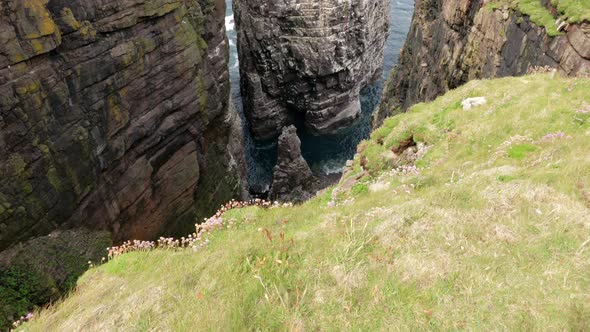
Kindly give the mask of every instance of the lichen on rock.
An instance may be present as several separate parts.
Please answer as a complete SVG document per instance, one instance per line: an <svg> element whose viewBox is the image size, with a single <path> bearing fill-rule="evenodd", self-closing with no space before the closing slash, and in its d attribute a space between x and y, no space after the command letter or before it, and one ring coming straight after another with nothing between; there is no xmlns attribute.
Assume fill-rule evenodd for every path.
<svg viewBox="0 0 590 332"><path fill-rule="evenodd" d="M4 207L0 219L0 250L27 239L48 234L56 229L85 227L112 232L115 242L132 238L147 239L193 227L195 218L207 216L220 204L242 194L243 172L235 169L243 157L243 148L231 138L240 134L234 122L234 110L229 108L228 44L224 28L225 2L214 0L198 1L161 0L143 1L127 0L105 3L85 0L37 0L31 1L10 0L0 3L0 172L0 198Z"/></svg>

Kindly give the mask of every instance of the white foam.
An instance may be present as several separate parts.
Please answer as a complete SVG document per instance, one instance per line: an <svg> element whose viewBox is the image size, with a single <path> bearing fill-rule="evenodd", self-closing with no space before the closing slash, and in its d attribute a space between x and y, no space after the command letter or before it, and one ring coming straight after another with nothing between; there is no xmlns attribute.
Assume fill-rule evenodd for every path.
<svg viewBox="0 0 590 332"><path fill-rule="evenodd" d="M234 29L235 24L234 19L234 15L230 15L225 17L225 26L227 31L233 31Z"/></svg>
<svg viewBox="0 0 590 332"><path fill-rule="evenodd" d="M332 159L321 162L321 169L324 174L328 175L341 173L343 170L343 164L340 160Z"/></svg>

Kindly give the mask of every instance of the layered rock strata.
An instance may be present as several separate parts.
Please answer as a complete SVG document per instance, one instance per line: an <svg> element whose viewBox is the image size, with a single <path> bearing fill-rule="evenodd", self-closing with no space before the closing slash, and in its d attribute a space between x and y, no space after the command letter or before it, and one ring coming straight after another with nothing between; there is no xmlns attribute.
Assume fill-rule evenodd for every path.
<svg viewBox="0 0 590 332"><path fill-rule="evenodd" d="M404 111L410 106L418 102L429 101L449 90L457 87L473 79L513 76L526 74L531 68L548 66L568 75L590 75L590 24L560 24L561 35L550 37L545 29L534 24L528 16L505 6L494 8L485 1L473 0L416 0L412 25L398 64L389 81L384 93L381 106L375 117L374 125L379 126L384 118L396 112ZM555 12L548 6L548 11Z"/></svg>
<svg viewBox="0 0 590 332"><path fill-rule="evenodd" d="M85 226L94 229L111 231L116 241L133 238L152 238L160 234L190 231L196 217L211 214L219 204L237 196L242 189L240 165L242 164L239 117L229 108L228 45L224 30L224 1L220 0L8 0L0 2L0 250L30 237L48 234L55 229Z"/></svg>
<svg viewBox="0 0 590 332"><path fill-rule="evenodd" d="M241 84L244 107L254 137L258 139L270 139L278 136L284 126L291 124L297 118L302 119L309 130L316 134L332 133L350 124L360 113L360 90L381 72L384 45L389 29L389 0L320 0L287 1L273 0L235 0L234 6L240 62Z"/></svg>
<svg viewBox="0 0 590 332"><path fill-rule="evenodd" d="M278 141L278 160L273 172L273 181L269 196L273 200L277 200L283 202L302 202L312 197L314 192L314 188L316 185L316 181L309 166L301 154L301 142L297 134L297 129L293 126L288 126L283 129Z"/></svg>

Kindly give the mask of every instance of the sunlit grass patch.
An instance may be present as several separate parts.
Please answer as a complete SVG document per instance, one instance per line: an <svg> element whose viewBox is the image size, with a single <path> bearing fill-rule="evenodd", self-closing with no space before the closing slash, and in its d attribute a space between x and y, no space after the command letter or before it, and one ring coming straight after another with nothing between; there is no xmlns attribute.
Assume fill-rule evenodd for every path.
<svg viewBox="0 0 590 332"><path fill-rule="evenodd" d="M552 0L549 2L553 8L555 8L559 17L554 17L547 7L544 6L542 1L538 0L500 0L490 2L488 6L493 9L499 8L505 6L517 10L530 17L531 21L537 25L545 28L549 36L555 36L559 35L557 19L560 19L560 22L579 23L590 20L590 0Z"/></svg>
<svg viewBox="0 0 590 332"><path fill-rule="evenodd" d="M525 158L528 154L532 153L538 150L538 147L535 146L530 144L521 144L510 147L506 155L510 158L517 159L521 159Z"/></svg>

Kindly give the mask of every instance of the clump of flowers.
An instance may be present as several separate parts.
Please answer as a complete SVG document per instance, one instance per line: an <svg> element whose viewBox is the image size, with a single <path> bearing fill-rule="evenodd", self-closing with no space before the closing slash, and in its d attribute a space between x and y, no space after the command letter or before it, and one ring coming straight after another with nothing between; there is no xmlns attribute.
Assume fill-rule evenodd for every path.
<svg viewBox="0 0 590 332"><path fill-rule="evenodd" d="M27 315L23 316L21 316L19 320L16 321L12 324L14 328L16 328L22 324L30 320L34 317L33 313L30 313L30 311Z"/></svg>
<svg viewBox="0 0 590 332"><path fill-rule="evenodd" d="M586 104L584 104L584 106L580 109L575 112L578 114L590 114L590 105Z"/></svg>
<svg viewBox="0 0 590 332"><path fill-rule="evenodd" d="M403 165L401 166L396 168L391 171L391 175L396 176L418 175L420 175L420 170L414 165Z"/></svg>
<svg viewBox="0 0 590 332"><path fill-rule="evenodd" d="M407 194L411 194L412 190L415 189L415 185L413 184L408 185L404 184L400 187L401 191Z"/></svg>
<svg viewBox="0 0 590 332"><path fill-rule="evenodd" d="M553 141L566 138L567 139L571 139L572 137L562 132L558 132L556 133L550 133L543 136L541 140L544 141Z"/></svg>
<svg viewBox="0 0 590 332"><path fill-rule="evenodd" d="M355 200L354 197L350 197L352 198L349 198L343 201L341 204L343 206L349 205L354 203Z"/></svg>
<svg viewBox="0 0 590 332"><path fill-rule="evenodd" d="M528 69L527 74L536 74L549 73L553 73L557 71L558 70L554 68L549 66L535 66Z"/></svg>
<svg viewBox="0 0 590 332"><path fill-rule="evenodd" d="M134 240L125 242L119 246L107 248L108 252L108 258L109 260L121 255L129 252L142 251L147 251L151 250L156 247L156 242L150 241L146 241ZM166 241L163 237L158 240L158 246L161 245L163 246ZM169 242L172 239L168 239Z"/></svg>
<svg viewBox="0 0 590 332"><path fill-rule="evenodd" d="M179 239L171 238L161 237L156 241L142 241L138 240L128 241L118 246L107 248L108 254L108 261L129 252L144 252L156 249L164 249L171 250L191 248L196 251L205 246L209 245L210 241L205 235L225 227L231 228L236 220L229 220L226 225L223 215L230 210L243 208L251 206L256 206L268 209L282 207L292 207L293 203L286 203L272 202L260 199L255 199L248 201L239 201L233 200L221 206L215 214L209 218L205 218L203 222L195 224L195 232ZM107 259L103 258L101 262L105 262ZM94 266L90 261L91 268Z"/></svg>

